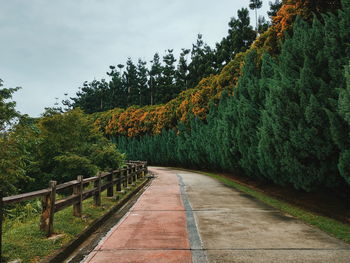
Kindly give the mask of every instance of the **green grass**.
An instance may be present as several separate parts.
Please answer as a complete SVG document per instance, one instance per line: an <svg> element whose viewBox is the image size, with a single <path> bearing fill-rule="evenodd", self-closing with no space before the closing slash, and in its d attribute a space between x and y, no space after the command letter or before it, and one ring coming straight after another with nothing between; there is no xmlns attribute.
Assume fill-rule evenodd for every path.
<svg viewBox="0 0 350 263"><path fill-rule="evenodd" d="M252 189L244 185L238 183L234 181L219 175L207 172L198 171L198 173L206 175L216 179L221 182L228 186L239 190L254 197L259 200L283 212L291 215L303 221L308 224L312 225L331 235L348 243L350 243L350 225L345 224L336 220L307 211L298 207L277 199L269 196L261 192Z"/></svg>
<svg viewBox="0 0 350 263"><path fill-rule="evenodd" d="M93 197L83 201L83 214L82 218L73 217L71 206L55 214L54 221L54 232L58 235L62 235L62 237L55 239L50 239L46 238L44 233L39 230L40 215L33 215L23 220L5 220L4 224L3 243L3 256L9 261L17 259L21 259L24 262L37 262L41 259L53 253L71 241L94 221L105 214L114 206L118 203L115 199L107 196L107 191L104 191L101 196L101 207L96 207L93 203ZM118 194L121 202L128 194L145 180L140 180L132 189L124 194Z"/></svg>

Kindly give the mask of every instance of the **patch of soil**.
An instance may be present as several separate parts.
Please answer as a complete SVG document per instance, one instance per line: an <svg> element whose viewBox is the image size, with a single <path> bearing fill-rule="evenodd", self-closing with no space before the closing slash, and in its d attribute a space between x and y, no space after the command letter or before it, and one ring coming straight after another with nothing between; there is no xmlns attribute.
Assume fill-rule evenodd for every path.
<svg viewBox="0 0 350 263"><path fill-rule="evenodd" d="M350 225L350 187L346 186L333 189L318 189L312 192L308 192L297 190L290 186L280 186L269 182L261 181L257 179L238 174L216 173L229 179L263 193L304 209L324 216L329 217Z"/></svg>

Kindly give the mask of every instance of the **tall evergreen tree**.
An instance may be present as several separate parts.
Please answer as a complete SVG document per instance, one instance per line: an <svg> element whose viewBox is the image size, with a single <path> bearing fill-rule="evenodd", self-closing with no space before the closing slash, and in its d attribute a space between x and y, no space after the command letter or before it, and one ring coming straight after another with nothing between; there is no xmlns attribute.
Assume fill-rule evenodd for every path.
<svg viewBox="0 0 350 263"><path fill-rule="evenodd" d="M258 65L258 55L255 49L247 54L244 64L243 74L239 81L233 100L234 114L234 120L232 124L233 128L232 128L234 143L236 144L241 155L240 163L241 167L245 170L248 175L255 175L259 172L257 164L258 154L258 127L261 126L261 113L265 100L266 87L259 80L261 79L260 72ZM264 55L262 70L265 78L268 78L272 76L267 75L270 71L271 64L270 62L271 58L267 55Z"/></svg>
<svg viewBox="0 0 350 263"><path fill-rule="evenodd" d="M259 16L258 23L258 33L261 34L263 33L269 28L270 24L265 18L264 16Z"/></svg>
<svg viewBox="0 0 350 263"><path fill-rule="evenodd" d="M328 110L327 113L329 117L331 125L330 127L333 140L339 151L338 167L340 174L345 180L348 183L350 183L350 168L349 164L350 158L350 120L349 115L350 95L350 78L349 67L346 67L345 74L345 78L340 69L346 64L348 64L350 57L350 48L348 44L350 41L350 33L348 29L350 26L350 1L347 0L342 1L343 9L338 15L329 14L327 19L325 21L326 38L325 39L325 56L327 57L326 64L329 68L329 75L331 79L330 83L332 84L333 90L338 92L338 98L332 101L337 111Z"/></svg>
<svg viewBox="0 0 350 263"><path fill-rule="evenodd" d="M192 45L191 56L191 62L188 67L189 71L188 78L188 87L191 88L195 87L199 82L203 78L208 76L211 74L215 73L214 62L214 54L212 49L208 45L204 43L202 35L198 34L196 43Z"/></svg>
<svg viewBox="0 0 350 263"><path fill-rule="evenodd" d="M253 10L255 10L256 26L256 31L258 31L258 15L257 11L262 7L263 3L261 0L250 0L249 8Z"/></svg>
<svg viewBox="0 0 350 263"><path fill-rule="evenodd" d="M269 1L270 9L267 13L270 18L271 18L277 15L277 13L282 6L282 1L280 0L276 0L273 2Z"/></svg>
<svg viewBox="0 0 350 263"><path fill-rule="evenodd" d="M138 60L137 71L138 84L139 94L139 101L138 105L142 106L149 105L150 103L150 97L148 83L148 77L147 79L148 74L148 70L146 67L146 62L140 59Z"/></svg>
<svg viewBox="0 0 350 263"><path fill-rule="evenodd" d="M342 140L338 140L338 145L341 151L339 157L338 168L342 177L345 179L348 184L350 184L350 65L346 69L345 73L347 80L347 84L345 88L341 90L338 102L338 110L341 120L341 124L343 124L339 128L338 134L344 135Z"/></svg>
<svg viewBox="0 0 350 263"><path fill-rule="evenodd" d="M149 77L150 97L150 104L152 105L160 103L158 100L159 94L158 96L159 90L159 88L161 84L162 70L162 66L160 62L160 58L158 53L155 53L155 54L152 61L151 60L152 65L150 70L149 73Z"/></svg>
<svg viewBox="0 0 350 263"><path fill-rule="evenodd" d="M192 88L196 86L201 78L200 69L201 65L203 68L204 49L204 42L202 38L203 38L201 34L198 34L197 38L196 43L192 45L191 56L191 62L189 66L189 87Z"/></svg>
<svg viewBox="0 0 350 263"><path fill-rule="evenodd" d="M103 78L101 81L97 80L93 80L92 82L84 82L83 85L76 94L78 96L75 98L71 98L73 101L73 108L79 107L87 113L91 113L103 111L110 109L111 99L109 93L109 87L108 83Z"/></svg>
<svg viewBox="0 0 350 263"><path fill-rule="evenodd" d="M164 103L169 101L175 97L178 93L177 88L175 84L175 65L176 59L174 58L173 51L172 49L168 49L166 54L163 58L164 65L162 69L161 85L160 85L157 99L160 103Z"/></svg>
<svg viewBox="0 0 350 263"><path fill-rule="evenodd" d="M311 26L299 19L294 26L293 38L287 39L283 45L279 63L275 70L275 84L271 85L266 105L266 110L263 115L263 124L260 143L261 163L261 171L267 176L280 183L291 183L297 188L309 189L318 185L336 185L339 181L336 167L337 151L332 142L326 111L334 111L331 101L336 97L335 90L329 86L328 68L324 62L324 42L325 36L324 27L317 18Z"/></svg>
<svg viewBox="0 0 350 263"><path fill-rule="evenodd" d="M187 61L187 57L190 52L190 49L182 49L182 53L181 51L180 56L178 63L175 77L176 81L177 90L180 91L187 90L188 86L188 82L189 66Z"/></svg>
<svg viewBox="0 0 350 263"><path fill-rule="evenodd" d="M219 71L221 68L233 59L236 54L246 51L250 46L256 37L256 33L250 24L250 20L249 13L248 9L244 8L237 11L238 18L231 18L229 24L228 36L222 39L222 41L216 45L216 55L215 53L216 60L216 64Z"/></svg>
<svg viewBox="0 0 350 263"><path fill-rule="evenodd" d="M127 106L136 105L140 104L139 103L140 97L140 93L138 83L138 79L137 68L132 61L129 57L126 63L126 69L124 73L126 92L127 90Z"/></svg>
<svg viewBox="0 0 350 263"><path fill-rule="evenodd" d="M121 69L123 65L119 64L119 70L117 70L114 66L110 66L110 72L107 72L107 75L111 77L111 79L109 83L109 87L111 92L110 97L112 102L111 105L110 109L117 108L115 107L121 108L125 108L127 105L127 94L125 89L124 82L122 78Z"/></svg>

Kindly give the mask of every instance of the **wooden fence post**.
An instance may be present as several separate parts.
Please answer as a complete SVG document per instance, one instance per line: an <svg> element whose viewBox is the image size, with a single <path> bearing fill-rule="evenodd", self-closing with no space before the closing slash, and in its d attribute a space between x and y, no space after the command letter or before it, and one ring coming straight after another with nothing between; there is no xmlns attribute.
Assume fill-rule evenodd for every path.
<svg viewBox="0 0 350 263"><path fill-rule="evenodd" d="M142 172L141 177L144 177L145 176L145 172L146 168L144 163L142 166Z"/></svg>
<svg viewBox="0 0 350 263"><path fill-rule="evenodd" d="M135 183L136 179L136 168L135 163L132 168L132 177L133 185Z"/></svg>
<svg viewBox="0 0 350 263"><path fill-rule="evenodd" d="M128 184L132 184L132 175L133 177L132 172L132 166L128 166L127 171L127 176Z"/></svg>
<svg viewBox="0 0 350 263"><path fill-rule="evenodd" d="M82 177L81 175L77 177L77 181L80 183L76 185L73 188L73 194L75 195L79 195L79 201L73 205L73 215L77 217L81 217L82 215L82 203L83 185L83 175Z"/></svg>
<svg viewBox="0 0 350 263"><path fill-rule="evenodd" d="M57 181L50 181L49 186L50 193L43 197L42 202L41 227L40 225L41 230L45 231L47 236L48 237L52 235L53 231L53 225L55 208L56 190Z"/></svg>
<svg viewBox="0 0 350 263"><path fill-rule="evenodd" d="M95 204L96 206L100 206L101 204L101 173L98 173L98 178L94 183L95 191L94 198Z"/></svg>
<svg viewBox="0 0 350 263"><path fill-rule="evenodd" d="M139 178L139 167L137 164L135 167L136 180L140 179Z"/></svg>
<svg viewBox="0 0 350 263"><path fill-rule="evenodd" d="M107 176L107 180L110 184L110 186L108 186L107 191L107 197L113 197L113 179L114 171L111 171L109 175Z"/></svg>
<svg viewBox="0 0 350 263"><path fill-rule="evenodd" d="M122 177L123 173L121 169L119 169L117 173L117 178L118 180L116 184L116 191L119 192L121 191L122 179Z"/></svg>
<svg viewBox="0 0 350 263"><path fill-rule="evenodd" d="M132 168L132 177L133 185L136 181L136 165L134 164Z"/></svg>
<svg viewBox="0 0 350 263"><path fill-rule="evenodd" d="M125 168L123 172L123 187L124 189L127 188L128 182L128 168Z"/></svg>
<svg viewBox="0 0 350 263"><path fill-rule="evenodd" d="M0 263L4 262L2 260L2 232L3 218L4 214L3 216L3 206L4 208L3 201L3 194L1 190L0 191Z"/></svg>

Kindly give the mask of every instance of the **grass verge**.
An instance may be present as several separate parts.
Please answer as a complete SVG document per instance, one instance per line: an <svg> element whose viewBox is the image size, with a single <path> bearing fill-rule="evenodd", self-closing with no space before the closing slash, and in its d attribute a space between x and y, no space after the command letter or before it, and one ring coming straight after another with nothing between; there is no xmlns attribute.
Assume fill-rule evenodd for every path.
<svg viewBox="0 0 350 263"><path fill-rule="evenodd" d="M331 235L348 243L350 243L350 225L345 224L336 220L307 211L298 207L277 199L269 196L264 193L259 192L237 182L216 174L207 172L197 171L192 171L209 176L223 183L228 186L250 195L263 202L283 212L291 215L303 221L308 224L312 225Z"/></svg>
<svg viewBox="0 0 350 263"><path fill-rule="evenodd" d="M50 239L46 238L44 233L40 231L39 227L40 215L33 216L20 221L12 220L5 220L4 224L3 243L3 256L9 261L19 259L24 263L27 262L33 263L37 262L61 248L70 242L79 234L85 230L91 223L105 214L113 207L128 196L131 192L146 180L144 179L138 181L136 185L130 188L128 192L118 194L113 197L107 197L107 191L102 192L101 197L102 206L96 207L93 202L93 197L83 201L83 216L80 218L74 217L72 213L72 207L69 207L55 214L54 227L55 236ZM118 202L116 201L117 196Z"/></svg>

